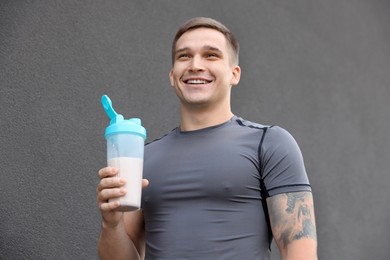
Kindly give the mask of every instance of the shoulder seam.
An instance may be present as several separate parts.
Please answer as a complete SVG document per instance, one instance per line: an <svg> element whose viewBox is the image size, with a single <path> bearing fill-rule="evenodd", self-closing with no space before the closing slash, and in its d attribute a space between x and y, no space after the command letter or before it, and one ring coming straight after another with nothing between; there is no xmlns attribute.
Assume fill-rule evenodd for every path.
<svg viewBox="0 0 390 260"><path fill-rule="evenodd" d="M236 119L236 121L240 126L252 128L256 129L263 130L267 128L271 127L273 126L262 126L264 127L257 126L250 124L252 125L243 124L245 123L241 120L240 119Z"/></svg>
<svg viewBox="0 0 390 260"><path fill-rule="evenodd" d="M150 144L160 140L168 135L172 132L177 129L177 127L173 129L169 132L162 136L151 141L146 143L145 146L149 145Z"/></svg>
<svg viewBox="0 0 390 260"><path fill-rule="evenodd" d="M264 132L263 132L259 143L258 150L259 169L260 178L261 182L264 182L263 177L263 170L262 159L261 152L262 148L266 133L267 133L268 127L266 127L265 129L264 127ZM265 188L265 192L268 198L269 195L266 189Z"/></svg>

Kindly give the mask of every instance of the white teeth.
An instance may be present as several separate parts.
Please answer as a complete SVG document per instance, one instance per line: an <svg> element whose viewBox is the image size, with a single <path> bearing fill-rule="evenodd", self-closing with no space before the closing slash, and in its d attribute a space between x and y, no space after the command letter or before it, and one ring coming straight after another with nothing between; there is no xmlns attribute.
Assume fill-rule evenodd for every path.
<svg viewBox="0 0 390 260"><path fill-rule="evenodd" d="M205 84L208 83L204 80L188 80L187 83L190 84Z"/></svg>

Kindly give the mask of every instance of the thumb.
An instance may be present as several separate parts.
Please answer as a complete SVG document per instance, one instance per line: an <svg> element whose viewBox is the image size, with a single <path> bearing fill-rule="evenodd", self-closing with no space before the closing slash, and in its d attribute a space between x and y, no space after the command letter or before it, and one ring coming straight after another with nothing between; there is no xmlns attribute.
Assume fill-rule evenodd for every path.
<svg viewBox="0 0 390 260"><path fill-rule="evenodd" d="M146 179L142 179L142 187L143 189L147 187L149 185L149 181Z"/></svg>

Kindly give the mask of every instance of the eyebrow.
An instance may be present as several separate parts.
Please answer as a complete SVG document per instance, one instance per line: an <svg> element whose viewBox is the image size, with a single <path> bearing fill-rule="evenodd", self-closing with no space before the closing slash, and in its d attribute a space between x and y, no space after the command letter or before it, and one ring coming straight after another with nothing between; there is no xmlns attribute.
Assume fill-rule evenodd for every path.
<svg viewBox="0 0 390 260"><path fill-rule="evenodd" d="M202 47L203 50L210 51L215 51L222 54L223 53L219 48L208 45L206 45ZM184 52L190 50L190 48L188 47L184 47L182 48L181 48L175 51L175 54L182 52Z"/></svg>

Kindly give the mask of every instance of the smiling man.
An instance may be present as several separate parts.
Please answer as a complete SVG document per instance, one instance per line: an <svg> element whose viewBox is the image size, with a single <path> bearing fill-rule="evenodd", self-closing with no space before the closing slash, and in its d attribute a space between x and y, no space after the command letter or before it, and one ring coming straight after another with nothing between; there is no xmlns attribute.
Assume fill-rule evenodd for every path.
<svg viewBox="0 0 390 260"><path fill-rule="evenodd" d="M102 259L229 259L270 260L270 245L273 236L283 259L316 259L317 244L313 200L300 149L291 135L280 127L263 125L251 122L237 116L230 110L231 88L239 83L241 71L238 62L239 47L234 36L224 25L210 18L199 17L190 20L180 27L172 44L172 68L169 74L170 81L179 100L181 116L181 125L161 138L146 145L145 152L142 210L126 213L115 211L119 204L107 200L122 196L127 192L123 188L124 180L116 177L117 169L106 167L99 171L100 180L97 190L98 202L103 221L99 244L99 254Z"/></svg>
<svg viewBox="0 0 390 260"><path fill-rule="evenodd" d="M171 85L174 87L181 104L181 129L186 131L210 126L224 122L230 119L233 115L230 109L230 99L231 87L239 83L240 75L240 68L235 57L233 48L227 41L224 35L220 32L210 28L200 28L184 33L181 37L177 39L173 53L173 67L170 73L170 77ZM190 121L195 118L195 122Z"/></svg>

